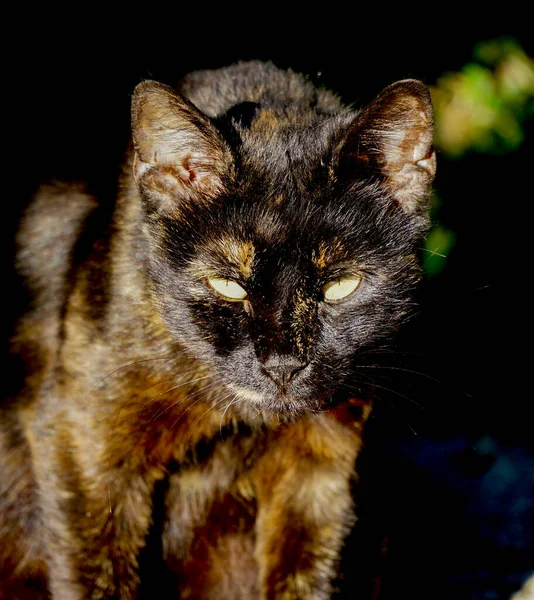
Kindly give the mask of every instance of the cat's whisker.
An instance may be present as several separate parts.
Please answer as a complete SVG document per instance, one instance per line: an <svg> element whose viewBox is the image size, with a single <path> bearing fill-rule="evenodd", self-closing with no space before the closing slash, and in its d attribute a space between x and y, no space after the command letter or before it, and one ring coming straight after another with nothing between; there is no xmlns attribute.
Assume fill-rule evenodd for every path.
<svg viewBox="0 0 534 600"><path fill-rule="evenodd" d="M360 381L360 383L369 385L372 389L377 388L391 393L404 399L408 401L412 404L418 407L419 409L424 410L425 407L416 401L409 397L395 390L379 384L374 380L369 378L369 382ZM366 375L360 374L361 375L365 376Z"/></svg>
<svg viewBox="0 0 534 600"><path fill-rule="evenodd" d="M215 409L226 400L234 394L234 392L228 392L222 399L218 400L208 408L208 410L204 413L201 416L194 425L193 430L200 422L210 411Z"/></svg>
<svg viewBox="0 0 534 600"><path fill-rule="evenodd" d="M265 417L262 411L253 403L249 403L249 406L255 410L258 416L260 416L263 420L265 423L266 421Z"/></svg>
<svg viewBox="0 0 534 600"><path fill-rule="evenodd" d="M325 421L324 416L323 416L327 411L323 410L319 410L317 411L312 413L312 417L327 434L330 432L328 425Z"/></svg>
<svg viewBox="0 0 534 600"><path fill-rule="evenodd" d="M375 397L381 402L388 405L391 409L393 409L400 418L405 426L407 427L414 436L418 435L417 431L414 429L406 419L404 415L401 414L399 415L399 409L393 404L392 403L385 400L381 397L381 396L377 395Z"/></svg>
<svg viewBox="0 0 534 600"><path fill-rule="evenodd" d="M152 388L172 380L175 378L172 376L167 378L156 382L138 391L133 394L120 406L118 411L114 423L114 427L120 414L120 413L127 405L129 403L136 397L142 394ZM141 406L140 410L144 409L150 402L150 401Z"/></svg>
<svg viewBox="0 0 534 600"><path fill-rule="evenodd" d="M358 352L358 357L369 355L375 355L387 357L404 357L422 359L431 363L435 363L437 362L435 358L426 354L402 349L399 348L383 346L384 347L371 348L364 350Z"/></svg>
<svg viewBox="0 0 534 600"><path fill-rule="evenodd" d="M154 387L171 380L174 377L170 377L161 381L158 381L135 393L128 398L119 408L115 417L112 427L112 435L114 433L120 413L126 406L129 403L137 396L145 392ZM115 447L116 441L118 434L115 436L111 445L110 451L109 455L111 460L112 453ZM143 407L147 405L146 403Z"/></svg>
<svg viewBox="0 0 534 600"><path fill-rule="evenodd" d="M216 401L216 403L209 407L207 411L202 414L201 416L191 428L190 442L196 428L200 422L204 417L207 414L214 408L223 402L233 394L229 393L224 395L222 399ZM162 441L166 439L168 435L170 435L172 431L176 425L181 419L185 414L191 408L202 400L201 398L196 401L191 406L187 407L185 411L176 419L162 437Z"/></svg>
<svg viewBox="0 0 534 600"><path fill-rule="evenodd" d="M368 386L372 386L372 381L367 382L365 381L359 380L357 381L347 381L343 383L341 387L346 390L350 392L355 392L359 394L366 394L366 391L357 384L367 385Z"/></svg>
<svg viewBox="0 0 534 600"><path fill-rule="evenodd" d="M405 372L410 374L417 375L432 381L440 385L445 385L441 381L427 374L422 372L404 368L387 365L370 365L361 364L357 365L354 365L354 368L359 369L377 369L393 371Z"/></svg>
<svg viewBox="0 0 534 600"><path fill-rule="evenodd" d="M170 388L159 394L155 398L159 396L163 395L187 385L195 383L199 381L202 381L206 379L215 377L215 375L210 373L211 374L204 375L200 377L189 380L188 380L181 382L177 385Z"/></svg>
<svg viewBox="0 0 534 600"><path fill-rule="evenodd" d="M173 423L170 427L168 427L162 436L161 443L164 444L166 440L176 425L186 413L203 400L202 393L211 386L220 385L220 379L209 383L195 392L174 403L170 407L166 407L158 413L158 417L169 411L173 412L177 407L181 407L187 400L196 395L200 395L200 398L191 404L185 407L185 409ZM148 422L155 421L154 414ZM145 406L148 406L153 400L152 398L150 402L146 403ZM137 438L142 438L142 432ZM216 375L210 375L214 377ZM172 391L175 388L171 388Z"/></svg>
<svg viewBox="0 0 534 600"><path fill-rule="evenodd" d="M117 421L122 411L135 397L152 388L167 382L175 378L177 376L173 375L165 379L160 380L135 393L128 398L119 408L116 415L112 428L113 429L116 427ZM157 396L151 398L148 402L142 405L138 410L139 412L148 406ZM196 369L181 375L181 376L196 372Z"/></svg>
<svg viewBox="0 0 534 600"><path fill-rule="evenodd" d="M182 404L201 394L205 393L211 388L215 386L220 386L221 384L219 379L215 379L215 380L207 383L203 386L201 386L187 394L182 398L177 399L177 400L168 406L166 406L164 412L169 411ZM198 379L200 380L204 380L210 377L215 378L217 375L211 375ZM175 388L172 388L164 393L168 393L175 390Z"/></svg>
<svg viewBox="0 0 534 600"><path fill-rule="evenodd" d="M119 417L124 408L136 397L151 389L175 378L175 374L173 376L156 382L137 392L132 395L119 407L112 426L112 434L115 431ZM140 407L135 412L139 413L156 400L160 396L168 392L164 392L152 397ZM109 455L110 465L112 458L113 452L116 446L118 435L116 434L113 439L110 449ZM181 375L184 376L196 372L196 370L192 370ZM153 415L148 422L152 421Z"/></svg>
<svg viewBox="0 0 534 600"><path fill-rule="evenodd" d="M200 397L192 403L186 406L182 413L178 417L172 424L169 428L169 433L185 415L189 411L206 399L203 395L210 387L214 386L218 386L222 389L223 385L222 380L218 379L214 381L209 383L192 394L189 395L184 398L183 401L175 402L172 407L171 415L177 407L181 407L185 403L192 398L198 395ZM222 391L219 393L223 393Z"/></svg>
<svg viewBox="0 0 534 600"><path fill-rule="evenodd" d="M161 360L166 361L171 360L174 356L166 356L162 357L157 357L137 360L126 364L113 370L91 387L87 393L86 398L89 398L90 394L96 390L105 381L110 377L129 367L153 361L157 361Z"/></svg>
<svg viewBox="0 0 534 600"><path fill-rule="evenodd" d="M437 252L437 248L436 250L431 250L427 248L422 247L418 247L417 249L428 253L432 256L436 255L437 256L444 258L447 258L447 255Z"/></svg>
<svg viewBox="0 0 534 600"><path fill-rule="evenodd" d="M178 352L175 352L171 355L146 359L141 359L128 363L117 368L109 373L96 384L90 388L85 399L88 399L91 393L95 391L99 387L110 377L129 367L153 361L163 361L168 362L178 357L187 351L187 347ZM121 411L128 403L131 399L137 395L137 393L131 396L119 409L114 424L115 427L116 421ZM172 379L172 376L168 379L164 380L165 381ZM147 389L154 386L149 386Z"/></svg>
<svg viewBox="0 0 534 600"><path fill-rule="evenodd" d="M373 393L373 400L377 400L393 409L413 435L418 435L414 428L410 425L402 413L399 414L399 407L385 399L384 397L376 392L375 388L378 387L396 395L400 395L411 402L415 402L407 397L397 393L395 390L392 390L378 386L373 381L367 382L360 381L361 384L371 386ZM350 392L355 391L364 394L367 393L363 390L350 385L344 385L343 388ZM415 403L419 408L423 409L424 407Z"/></svg>
<svg viewBox="0 0 534 600"><path fill-rule="evenodd" d="M206 379L214 376L213 374L209 374L201 377L190 380L183 381L176 385L162 392L151 398L150 403L154 402L158 398L183 387ZM169 406L163 408L152 415L148 421L149 423L154 421L171 408L177 404L183 401L183 399L181 399Z"/></svg>
<svg viewBox="0 0 534 600"><path fill-rule="evenodd" d="M243 400L238 398L237 394L234 394L234 396L232 400L225 406L221 415L220 425L219 429L221 440L223 439L222 432L223 421L226 413L231 406L238 403Z"/></svg>
<svg viewBox="0 0 534 600"><path fill-rule="evenodd" d="M177 408L182 407L185 403L187 405L176 421L172 425L170 428L171 430L185 414L206 398L202 396L212 387L221 386L220 380L216 380L200 388L194 392L175 402L159 414L170 411L171 415ZM201 396L191 404L187 404L190 400L197 396Z"/></svg>

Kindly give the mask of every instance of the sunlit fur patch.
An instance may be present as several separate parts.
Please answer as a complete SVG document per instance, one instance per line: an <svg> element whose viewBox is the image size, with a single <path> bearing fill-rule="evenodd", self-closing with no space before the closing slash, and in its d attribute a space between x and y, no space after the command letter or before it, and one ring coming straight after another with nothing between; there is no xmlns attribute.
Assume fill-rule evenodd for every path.
<svg viewBox="0 0 534 600"><path fill-rule="evenodd" d="M328 266L346 259L347 257L347 253L343 246L341 239L338 236L328 241L323 241L319 244L318 249L313 252L312 259L313 264L315 265L319 272L324 271Z"/></svg>
<svg viewBox="0 0 534 600"><path fill-rule="evenodd" d="M244 278L249 278L251 274L254 261L255 253L254 245L251 241L241 242L230 236L211 240L208 244L209 250L215 254L223 258L233 267L238 270Z"/></svg>
<svg viewBox="0 0 534 600"><path fill-rule="evenodd" d="M242 242L228 235L208 240L203 250L199 255L190 265L190 270L195 277L201 279L223 276L222 269L230 269L232 275L237 278L248 279L251 275L255 257L255 248L251 241Z"/></svg>
<svg viewBox="0 0 534 600"><path fill-rule="evenodd" d="M330 181L335 182L337 180L335 171L332 165L329 165L328 168L328 176Z"/></svg>
<svg viewBox="0 0 534 600"><path fill-rule="evenodd" d="M301 290L297 290L295 298L293 313L293 319L291 323L292 332L294 337L295 344L300 355L307 356L310 347L313 341L313 323L316 312L316 304L315 300Z"/></svg>
<svg viewBox="0 0 534 600"><path fill-rule="evenodd" d="M313 121L314 115L312 111L305 112L305 111L293 109L287 106L282 110L278 109L264 108L256 111L256 115L251 124L250 131L253 134L259 134L263 136L275 136L280 134L280 131L298 122L301 124Z"/></svg>
<svg viewBox="0 0 534 600"><path fill-rule="evenodd" d="M283 203L284 199L284 195L282 194L277 194L273 196L273 197L270 201L273 206L279 206Z"/></svg>
<svg viewBox="0 0 534 600"><path fill-rule="evenodd" d="M343 477L336 473L332 472L331 465L328 464L321 468L310 469L307 479L307 484L296 491L293 497L293 501L300 509L313 516L316 521L328 521L332 508L333 504L338 503L340 498L351 498L345 493L348 483Z"/></svg>
<svg viewBox="0 0 534 600"><path fill-rule="evenodd" d="M256 117L251 124L251 130L265 134L271 134L271 135L279 130L281 123L280 115L275 111L271 109L264 109L257 112Z"/></svg>

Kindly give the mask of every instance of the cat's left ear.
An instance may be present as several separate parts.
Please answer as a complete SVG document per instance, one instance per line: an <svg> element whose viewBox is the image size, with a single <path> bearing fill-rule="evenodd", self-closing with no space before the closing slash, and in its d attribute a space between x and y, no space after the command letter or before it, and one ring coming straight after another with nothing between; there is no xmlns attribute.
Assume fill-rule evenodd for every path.
<svg viewBox="0 0 534 600"><path fill-rule="evenodd" d="M429 90L423 83L417 80L408 79L394 83L383 90L374 101L365 108L352 122L338 148L336 160L339 174L350 180L356 173L376 175L384 181L389 192L405 211L411 212L423 208L427 200L436 168L436 157L432 146L433 130L433 110Z"/></svg>

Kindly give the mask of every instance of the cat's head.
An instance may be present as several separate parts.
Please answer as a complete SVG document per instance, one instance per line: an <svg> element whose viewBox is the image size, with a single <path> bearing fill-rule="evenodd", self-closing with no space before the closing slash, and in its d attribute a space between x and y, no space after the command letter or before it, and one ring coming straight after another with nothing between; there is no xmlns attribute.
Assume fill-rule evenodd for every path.
<svg viewBox="0 0 534 600"><path fill-rule="evenodd" d="M239 399L278 412L300 412L321 407L344 382L357 355L391 333L409 312L411 290L419 274L415 252L428 224L428 199L435 170L435 156L432 150L433 114L427 87L412 79L390 85L365 110L327 115L306 107L276 109L245 103L216 118L209 118L182 96L155 81L138 85L133 100L134 176L143 200L148 248L148 266L154 298L171 335L208 366Z"/></svg>

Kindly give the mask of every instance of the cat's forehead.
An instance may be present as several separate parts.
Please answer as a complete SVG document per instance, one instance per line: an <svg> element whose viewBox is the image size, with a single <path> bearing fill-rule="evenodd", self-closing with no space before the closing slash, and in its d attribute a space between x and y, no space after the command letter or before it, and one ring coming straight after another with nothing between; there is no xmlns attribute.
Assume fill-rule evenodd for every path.
<svg viewBox="0 0 534 600"><path fill-rule="evenodd" d="M336 133L342 128L346 118L341 115L319 115L314 111L262 109L258 111L248 126L240 126L241 152L245 167L271 174L274 180L279 184L292 177L304 183L310 180L318 168L324 167L331 152L331 143Z"/></svg>
<svg viewBox="0 0 534 600"><path fill-rule="evenodd" d="M308 186L293 173L286 175L285 179L275 177L265 184L265 180L258 178L255 183L236 194L222 200L221 212L209 220L211 226L206 229L206 236L199 244L203 251L240 266L240 270L247 277L253 264L270 262L279 264L298 263L313 264L317 269L322 270L333 264L349 259L358 244L357 225L364 219L357 217L362 211L357 198L340 198L325 186Z"/></svg>
<svg viewBox="0 0 534 600"><path fill-rule="evenodd" d="M304 225L302 219L290 219L291 212L296 217L297 210L274 210L268 208L262 211L256 210L249 218L238 221L238 215L229 221L221 221L219 227L213 227L197 245L197 256L203 264L215 267L228 268L237 276L247 280L261 265L273 271L282 271L285 267L292 266L322 273L337 264L349 260L353 254L353 249L343 235L323 228L318 221Z"/></svg>
<svg viewBox="0 0 534 600"><path fill-rule="evenodd" d="M239 238L234 236L229 232L212 235L206 242L201 253L201 257L205 263L225 266L232 269L240 278L247 279L251 276L253 267L257 257L257 246L251 238Z"/></svg>

